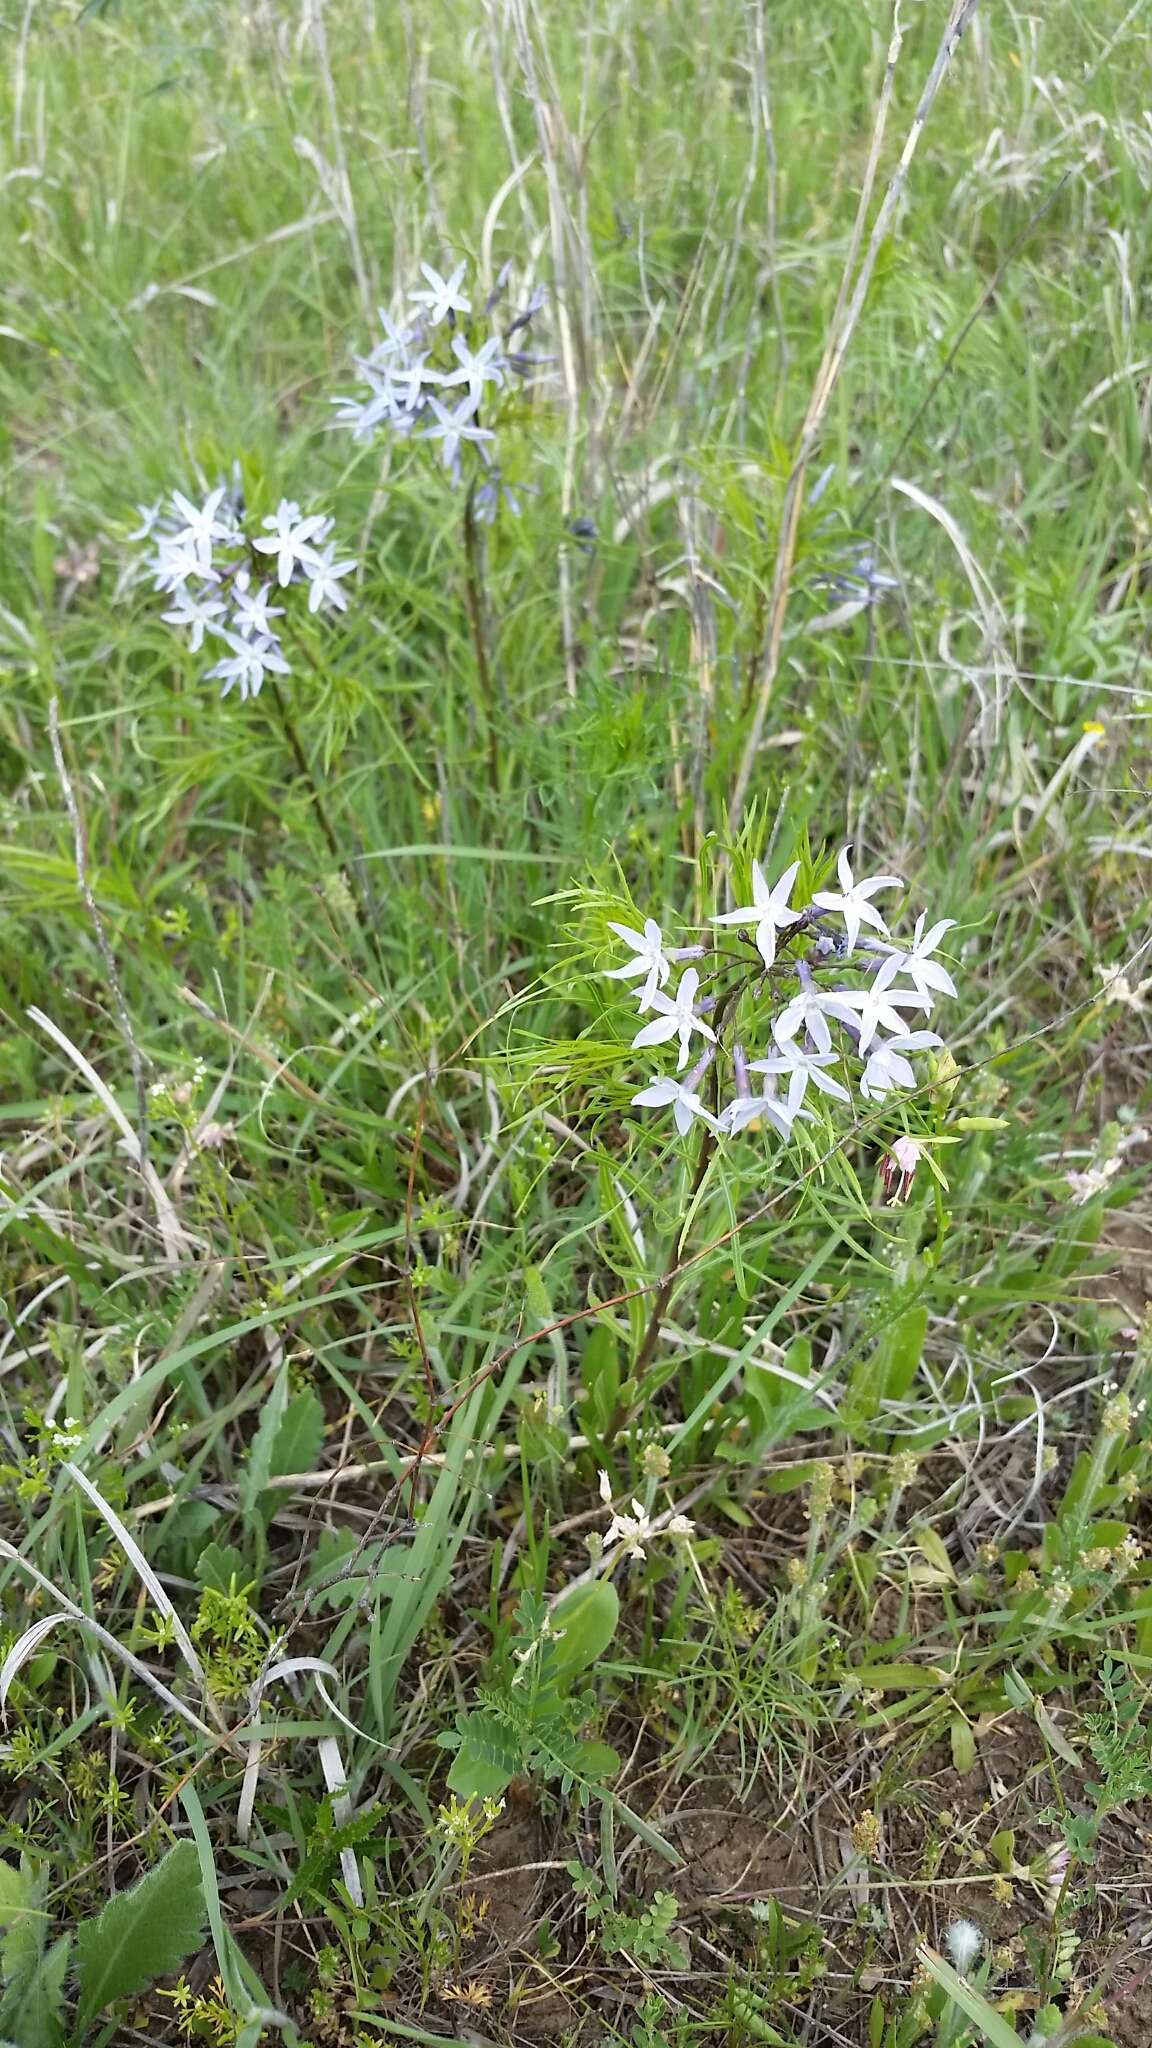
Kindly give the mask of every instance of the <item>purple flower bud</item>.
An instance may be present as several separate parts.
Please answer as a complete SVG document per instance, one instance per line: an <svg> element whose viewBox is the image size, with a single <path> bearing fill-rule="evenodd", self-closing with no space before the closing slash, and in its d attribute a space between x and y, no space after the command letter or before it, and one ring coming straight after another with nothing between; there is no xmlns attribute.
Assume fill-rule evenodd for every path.
<svg viewBox="0 0 1152 2048"><path fill-rule="evenodd" d="M714 1049L709 1046L687 1076L683 1085L686 1091L698 1092L700 1084L714 1057Z"/></svg>
<svg viewBox="0 0 1152 2048"><path fill-rule="evenodd" d="M747 1099L751 1093L747 1059L742 1045L735 1043L732 1049L732 1059L735 1083L738 1097Z"/></svg>

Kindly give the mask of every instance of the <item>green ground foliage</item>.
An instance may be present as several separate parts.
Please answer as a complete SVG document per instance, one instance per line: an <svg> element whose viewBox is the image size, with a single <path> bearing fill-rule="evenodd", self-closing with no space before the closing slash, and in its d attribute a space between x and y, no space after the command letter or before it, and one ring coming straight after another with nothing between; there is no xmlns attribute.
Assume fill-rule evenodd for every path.
<svg viewBox="0 0 1152 2048"><path fill-rule="evenodd" d="M1152 316L1147 4L967 5L905 175L898 170L950 11L934 1L874 0L5 0L0 78L0 1527L0 2042L59 2043L545 2043L800 2048L1149 2042L1152 1606L1148 1158ZM796 861L806 906L848 842L859 865L907 879L892 916L955 919L941 949L959 991L913 1089L720 1145L631 1100L649 1077L612 920L709 941L709 913ZM333 515L349 605L299 622L290 675L224 700L134 567L137 505L236 478L256 519L289 497ZM520 306L540 284L532 375L501 401L500 460L517 500L488 524L419 440L354 441L331 408L423 261ZM907 1137L923 1148L903 1188L882 1165Z"/></svg>

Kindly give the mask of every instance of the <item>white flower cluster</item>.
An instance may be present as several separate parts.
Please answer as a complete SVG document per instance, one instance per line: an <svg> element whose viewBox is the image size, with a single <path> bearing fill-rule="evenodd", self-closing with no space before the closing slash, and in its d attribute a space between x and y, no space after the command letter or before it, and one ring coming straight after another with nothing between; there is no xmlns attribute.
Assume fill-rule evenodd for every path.
<svg viewBox="0 0 1152 2048"><path fill-rule="evenodd" d="M332 519L319 514L304 514L298 504L285 498L254 534L247 531L240 489L220 485L198 504L177 490L150 506L138 506L142 522L129 539L154 549L142 565L154 588L172 597L173 607L161 614L167 624L188 630L190 651L199 653L207 633L222 641L228 652L206 673L222 682L222 697L237 685L242 701L258 695L267 674L290 673L276 621L285 616L285 606L272 604L272 568L279 591L308 588L307 609L314 614L329 606L345 611L348 599L340 581L357 567L353 560L337 561Z"/></svg>
<svg viewBox="0 0 1152 2048"><path fill-rule="evenodd" d="M378 312L384 336L367 356L354 358L365 395L334 397L335 424L350 428L357 442L369 443L381 428L400 438L413 436L439 446L443 465L457 483L463 475L464 449L474 450L486 475L475 496L480 516L493 517L502 496L513 512L519 509L516 499L503 483L495 461L495 430L480 421L486 399L509 391L513 377L527 374L532 359L508 347L517 332L527 327L543 303L542 293L533 294L526 309L511 321L503 337L492 327L492 316L504 290L505 278L477 312L466 290L466 264L460 263L447 278L426 263L420 265L424 286L409 291L398 319L382 308Z"/></svg>
<svg viewBox="0 0 1152 2048"><path fill-rule="evenodd" d="M664 1532L674 1539L685 1539L692 1536L695 1526L691 1518L680 1512L654 1519L640 1499L632 1498L630 1514L612 1510L609 1526L603 1537L601 1555L619 1542L625 1555L639 1559L646 1557L646 1546ZM613 1499L611 1481L606 1470L600 1469L598 1476L600 1498L606 1508L611 1510Z"/></svg>
<svg viewBox="0 0 1152 2048"><path fill-rule="evenodd" d="M897 875L856 877L846 847L837 860L837 887L821 889L803 910L791 904L800 863L793 863L770 887L757 863L752 864L752 902L711 918L717 928L736 928L738 945L667 947L658 923L648 918L641 932L616 922L610 926L634 955L625 965L608 971L608 978L637 981L640 1014L653 1013L632 1039L634 1049L678 1042L677 1073L657 1076L631 1100L637 1106L670 1109L681 1136L698 1120L726 1136L756 1122L789 1139L798 1120L813 1120L804 1104L808 1089L843 1103L850 1102L848 1058L863 1062L855 1084L870 1103L918 1082L910 1055L943 1043L933 1030L911 1027L907 1012L931 1013L937 995L956 995L953 979L934 954L955 920L943 919L928 928L921 912L907 947L895 943L873 898L881 891L904 886ZM772 1022L769 1056L750 1060L739 1041L725 1042L740 996L786 979L791 985ZM729 1065L734 1091L717 1113L706 1108L700 1090L706 1072L719 1057ZM696 965L687 968L671 990L673 963L691 958L705 962L706 986ZM686 1074L695 1040L703 1051ZM790 949L805 940L806 952Z"/></svg>

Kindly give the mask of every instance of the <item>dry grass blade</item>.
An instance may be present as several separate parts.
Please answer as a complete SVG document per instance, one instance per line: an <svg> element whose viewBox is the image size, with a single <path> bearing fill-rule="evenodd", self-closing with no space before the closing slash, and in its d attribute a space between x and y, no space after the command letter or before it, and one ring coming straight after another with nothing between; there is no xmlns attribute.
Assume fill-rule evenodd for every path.
<svg viewBox="0 0 1152 2048"><path fill-rule="evenodd" d="M818 444L826 413L862 312L878 255L891 229L913 157L949 63L977 7L979 0L953 0L949 19L919 101L906 141L873 225L854 285L850 288L884 131L903 34L897 11L874 128L868 166L847 261L823 357L812 390L793 467L786 486L773 577L766 644L759 689L730 804L729 818L732 829L739 827L779 667L780 650L790 595L807 468Z"/></svg>

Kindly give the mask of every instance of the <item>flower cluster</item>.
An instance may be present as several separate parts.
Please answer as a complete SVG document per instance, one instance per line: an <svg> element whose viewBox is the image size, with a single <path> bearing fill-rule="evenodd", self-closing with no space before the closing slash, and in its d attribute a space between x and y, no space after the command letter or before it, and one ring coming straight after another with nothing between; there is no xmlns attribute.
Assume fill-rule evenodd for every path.
<svg viewBox="0 0 1152 2048"><path fill-rule="evenodd" d="M825 886L801 909L792 903L800 864L794 861L772 885L753 861L751 902L711 917L718 934L712 945L667 946L658 923L648 918L642 930L611 924L633 955L625 965L607 971L610 978L635 981L642 1023L632 1042L634 1049L677 1044L676 1072L657 1075L631 1099L637 1107L669 1109L681 1136L698 1120L720 1135L734 1135L754 1123L789 1140L798 1122L813 1120L808 1095L849 1104L852 1082L870 1104L918 1084L913 1056L943 1043L935 1031L914 1024L912 1013L929 1016L938 997L957 994L951 975L935 955L954 920L917 918L909 944L893 941L875 897L904 884L892 873L856 877L847 847L838 857L835 886ZM734 1031L767 987L775 1000L765 1057L750 1059ZM686 967L672 988L673 963L692 958L702 965ZM706 1107L702 1087L712 1068L712 1108ZM719 1076L726 1069L732 1087L725 1102ZM910 1180L915 1163L910 1156L898 1163Z"/></svg>
<svg viewBox="0 0 1152 2048"><path fill-rule="evenodd" d="M601 1555L619 1543L625 1556L642 1559L646 1556L646 1545L665 1532L676 1540L691 1537L695 1526L691 1518L680 1512L654 1519L640 1499L631 1499L631 1514L612 1510L613 1496L610 1477L606 1470L601 1469L598 1476L600 1498L606 1508L612 1511L609 1526L602 1539Z"/></svg>
<svg viewBox="0 0 1152 2048"><path fill-rule="evenodd" d="M493 518L502 498L514 512L519 504L503 482L497 460L495 429L481 417L519 379L529 375L536 360L512 345L544 305L543 293L538 291L500 333L493 319L508 282L506 271L487 300L475 309L463 262L447 278L427 263L420 266L424 286L409 290L397 318L384 309L378 310L383 336L367 356L354 358L364 395L334 397L335 424L349 428L358 442L369 443L381 429L400 439L413 436L438 448L443 466L455 482L462 480L467 451L471 451L473 480L477 463L484 476L475 494L479 516Z"/></svg>
<svg viewBox="0 0 1152 2048"><path fill-rule="evenodd" d="M190 651L200 652L207 634L222 642L227 651L206 673L222 682L222 697L237 685L242 701L258 695L266 676L290 673L277 621L286 617L286 605L271 602L274 594L307 593L307 609L314 614L326 608L347 609L347 596L341 581L357 567L353 560L337 560L332 519L315 513L305 514L296 502L283 498L274 514L265 517L254 531L247 522L240 487L220 485L198 503L177 490L153 505L138 507L142 521L129 540L153 549L141 565L154 589L172 598L171 608L161 614L166 623L188 631Z"/></svg>

